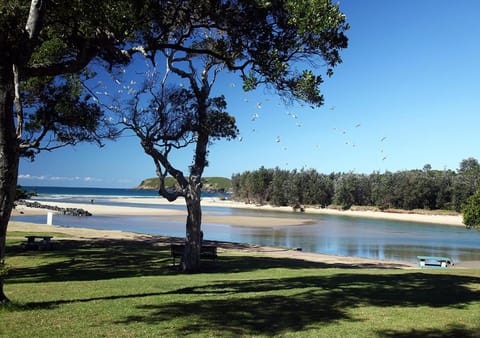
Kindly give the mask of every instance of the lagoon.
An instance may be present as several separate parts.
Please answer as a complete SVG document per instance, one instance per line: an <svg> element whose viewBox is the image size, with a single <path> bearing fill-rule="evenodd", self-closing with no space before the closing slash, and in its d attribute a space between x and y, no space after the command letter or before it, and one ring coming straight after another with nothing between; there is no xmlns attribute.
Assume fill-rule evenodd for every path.
<svg viewBox="0 0 480 338"><path fill-rule="evenodd" d="M290 213L258 210L247 210L231 208L203 207L204 213L214 214L271 217L303 217L314 220L311 224L294 226L260 227L235 226L228 224L213 224L205 223L201 226L207 240L224 241L293 248L300 248L304 251L309 252L390 260L397 260L415 262L418 255L433 256L450 256L454 262L480 260L480 231L470 230L463 227L409 222L405 222L341 216ZM112 230L119 230L157 235L185 237L185 221L172 221L168 216L103 216L79 217L54 215L54 225ZM23 221L41 224L46 224L45 216L29 216L19 215L11 219L15 221ZM116 204L115 199L100 199L94 203ZM172 205L167 207L184 209L184 207ZM84 198L79 198L79 202L85 202ZM134 206L143 206L137 202ZM155 207L150 204L144 207Z"/></svg>

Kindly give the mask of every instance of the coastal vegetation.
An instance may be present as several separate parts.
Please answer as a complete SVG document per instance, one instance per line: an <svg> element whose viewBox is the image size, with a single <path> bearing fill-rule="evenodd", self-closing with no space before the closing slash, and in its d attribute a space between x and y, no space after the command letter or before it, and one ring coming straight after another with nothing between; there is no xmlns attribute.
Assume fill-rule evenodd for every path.
<svg viewBox="0 0 480 338"><path fill-rule="evenodd" d="M202 190L208 192L227 192L231 190L231 179L224 177L202 177ZM143 180L135 189L148 190L159 190L160 186L160 179L156 177ZM171 190L175 190L180 189L178 182L172 177L165 177L165 185L166 189Z"/></svg>
<svg viewBox="0 0 480 338"><path fill-rule="evenodd" d="M288 258L273 258L259 254L232 249L222 250L216 263L208 263L203 274L181 274L172 267L168 243L133 240L61 240L56 251L20 251L19 244L24 233L9 233L8 245L9 263L7 290L11 300L10 305L0 308L0 336L11 337L155 337L160 333L165 337L213 336L232 337L252 336L260 337L477 337L479 332L480 294L480 270L458 269L439 270L361 269L342 264L332 265Z"/></svg>
<svg viewBox="0 0 480 338"><path fill-rule="evenodd" d="M463 212L463 217L464 223L467 227L480 229L480 190L477 190L477 192L468 198L462 210Z"/></svg>
<svg viewBox="0 0 480 338"><path fill-rule="evenodd" d="M381 210L390 209L398 209L411 210L417 209L428 210L448 210L456 212L460 212L467 201L478 209L480 205L478 199L469 199L480 188L480 166L477 160L473 158L469 158L462 161L458 170L432 170L429 165L425 165L423 169L408 170L404 171L366 174L348 173L340 173L322 174L313 169L307 170L299 170L267 169L263 167L257 170L232 175L232 189L234 198L258 204L269 204L277 206L313 205L324 207L335 205L345 209L355 206L375 207Z"/></svg>

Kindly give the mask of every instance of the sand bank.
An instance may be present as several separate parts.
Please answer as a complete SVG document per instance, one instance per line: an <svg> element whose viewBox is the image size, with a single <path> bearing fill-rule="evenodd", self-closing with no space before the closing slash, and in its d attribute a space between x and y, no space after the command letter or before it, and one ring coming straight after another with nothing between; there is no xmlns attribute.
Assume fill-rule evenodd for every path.
<svg viewBox="0 0 480 338"><path fill-rule="evenodd" d="M461 226L465 226L461 215L433 215L409 213L400 213L373 211L362 211L346 210L346 211L324 208L307 208L305 210L305 214L320 214L340 216L357 217L391 220L400 221L437 224ZM268 205L261 206L229 200L224 200L213 198L205 198L201 200L203 206L220 207L248 209L255 210L278 211L292 213L292 207L275 207ZM122 200L129 203L137 203L163 205L171 203L162 198L127 198ZM175 205L184 205L184 200L178 200L172 203Z"/></svg>
<svg viewBox="0 0 480 338"><path fill-rule="evenodd" d="M172 220L178 220L186 216L186 211L164 208L161 206L171 205L184 206L185 202L181 199L171 203L161 197L157 198L127 198L115 199L116 202L126 204L112 206L93 204L64 203L56 202L42 202L42 204L49 204L64 208L81 208L86 210L95 215L134 215L157 216L175 216ZM409 213L398 213L374 211L360 211L346 210L346 211L323 208L306 208L304 215L313 214L371 218L378 219L412 222L438 224L458 226L464 226L462 216L460 215L433 215ZM224 224L228 224L240 226L278 226L299 225L311 223L313 221L302 217L291 217L285 218L280 216L276 217L248 216L221 216L217 215L213 212L204 212L204 221L209 223ZM212 198L204 198L202 201L202 206L249 209L254 210L277 211L292 213L292 207L284 207L260 206L228 200L223 200ZM39 214L46 214L49 210L27 208L23 206L18 206L15 213L24 212ZM135 207L128 205L133 203L146 205L146 207Z"/></svg>

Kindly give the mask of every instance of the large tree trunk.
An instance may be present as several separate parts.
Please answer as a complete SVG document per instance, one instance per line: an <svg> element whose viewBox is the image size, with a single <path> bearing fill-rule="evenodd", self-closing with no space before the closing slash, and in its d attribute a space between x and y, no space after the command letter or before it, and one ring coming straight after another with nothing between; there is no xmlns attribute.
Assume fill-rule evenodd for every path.
<svg viewBox="0 0 480 338"><path fill-rule="evenodd" d="M19 155L17 147L17 142L13 108L14 96L13 74L12 65L6 56L2 58L0 54L0 272L4 266L6 250L6 236L7 228L13 206L17 184L19 160ZM3 287L4 283L3 276L0 275L0 302L6 302L7 298L4 292Z"/></svg>
<svg viewBox="0 0 480 338"><path fill-rule="evenodd" d="M198 272L200 269L200 255L202 242L201 221L202 215L200 198L201 196L201 187L192 188L193 191L186 196L187 213L188 211L186 226L186 242L184 254L182 260L182 270L185 272Z"/></svg>

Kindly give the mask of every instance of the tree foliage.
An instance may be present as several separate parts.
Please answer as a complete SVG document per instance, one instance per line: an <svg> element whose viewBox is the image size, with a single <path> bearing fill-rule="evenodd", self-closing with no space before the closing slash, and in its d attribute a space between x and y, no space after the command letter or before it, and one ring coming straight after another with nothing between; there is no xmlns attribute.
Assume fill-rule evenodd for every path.
<svg viewBox="0 0 480 338"><path fill-rule="evenodd" d="M33 78L23 85L22 98L23 98L22 131L19 138L20 155L33 159L41 151L46 150L50 151L60 147L77 144L81 142L93 142L103 146L102 139L111 138L115 135L114 126L107 120L101 107L95 102L91 102L83 89L78 76L72 75L65 75L52 78Z"/></svg>
<svg viewBox="0 0 480 338"><path fill-rule="evenodd" d="M480 172L474 170L467 173L460 168L457 172L449 170L439 171L430 169L380 173L376 172L369 175L364 174L344 173L320 174L314 170L288 171L280 169L266 169L262 167L257 171L248 171L241 174L233 174L232 183L234 197L254 203L267 203L280 206L300 204L326 206L330 204L336 204L348 209L354 205L361 206L375 206L381 209L394 208L410 210L415 209L423 209L434 210L438 209L453 210L459 212L470 196L474 194L480 181ZM256 178L260 172L267 179L260 182ZM261 189L257 188L258 183Z"/></svg>
<svg viewBox="0 0 480 338"><path fill-rule="evenodd" d="M97 140L98 121L102 118L102 111L85 96L79 94L66 74L77 74L94 60L114 71L118 65L127 65L135 54L142 54L155 65L158 53L166 53L175 58L168 65L178 76L189 79L205 79L199 74L192 74L194 61L205 57L216 65L240 72L247 90L263 85L271 87L288 98L302 100L318 106L324 102L319 87L323 80L320 70L326 65L325 73L330 77L334 66L341 62L339 51L347 46L347 39L344 33L348 28L345 17L329 0L278 1L248 0L224 1L186 1L182 0L164 1L62 1L32 0L30 4L16 0L5 0L0 5L0 249L0 265L5 255L6 229L13 204L20 154L32 157L42 149L53 149L63 144ZM199 185L205 165L209 139L234 137L236 133L235 121L224 111L225 103L223 97L211 98L197 89L208 89L204 82L199 87L190 80L190 88L180 92L172 91L168 96L173 105L164 111L178 108L173 121L167 113L157 117L162 127L156 133L156 138L142 141L145 150L156 159L162 158L153 147L154 142L163 142L168 152L186 140L194 140L197 145L189 183L165 161L156 160L157 171L162 175L168 172L180 180L181 187ZM3 281L0 279L0 301L7 299L3 293ZM196 108L203 113L197 121L192 113ZM175 62L183 62L185 66L176 68ZM27 96L32 98L30 102L24 101Z"/></svg>
<svg viewBox="0 0 480 338"><path fill-rule="evenodd" d="M475 194L469 197L466 202L462 209L463 215L463 223L469 228L473 228L480 229L480 189Z"/></svg>

